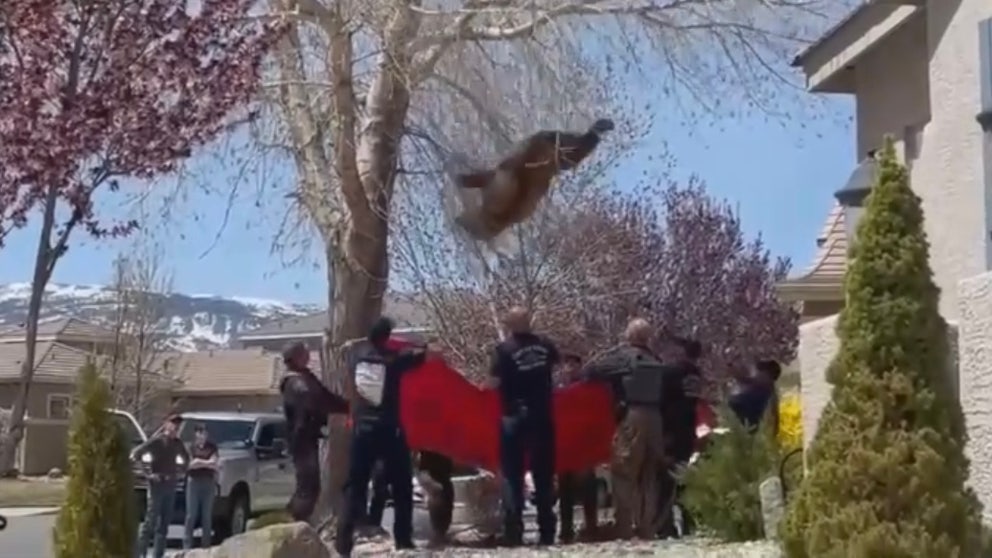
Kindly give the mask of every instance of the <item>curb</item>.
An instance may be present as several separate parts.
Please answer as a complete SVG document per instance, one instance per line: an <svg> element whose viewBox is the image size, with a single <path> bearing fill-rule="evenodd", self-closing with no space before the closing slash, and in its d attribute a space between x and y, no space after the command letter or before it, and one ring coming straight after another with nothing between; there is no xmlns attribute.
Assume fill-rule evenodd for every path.
<svg viewBox="0 0 992 558"><path fill-rule="evenodd" d="M54 514L58 512L60 508L56 507L11 507L9 508L0 508L0 516L3 516L9 519L12 518L29 517Z"/></svg>

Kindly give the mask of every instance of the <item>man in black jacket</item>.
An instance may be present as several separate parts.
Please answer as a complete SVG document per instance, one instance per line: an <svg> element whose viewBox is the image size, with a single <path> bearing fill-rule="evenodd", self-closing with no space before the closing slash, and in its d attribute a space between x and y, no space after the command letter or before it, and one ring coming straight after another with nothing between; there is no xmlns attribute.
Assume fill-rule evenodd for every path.
<svg viewBox="0 0 992 558"><path fill-rule="evenodd" d="M664 379L664 393L661 406L664 427L666 456L670 459L669 468L664 469L659 475L659 508L662 514L659 518L659 534L664 538L678 536L671 511L680 491L675 474L686 466L694 451L696 439L696 409L702 395L703 387L703 378L697 363L702 355L702 345L696 340L675 337L673 341L679 347L681 354L675 362L665 366ZM683 530L688 516L683 509Z"/></svg>
<svg viewBox="0 0 992 558"><path fill-rule="evenodd" d="M178 436L178 430L182 420L179 415L168 416L157 434L131 452L133 457L147 464L147 507L136 544L135 555L144 558L150 541L153 546L153 557L163 558L166 548L167 536L173 513L178 481L184 477L190 461L185 445Z"/></svg>
<svg viewBox="0 0 992 558"><path fill-rule="evenodd" d="M500 459L504 485L503 490L504 536L508 545L518 545L523 543L523 525L525 456L529 456L535 493L540 544L554 544L556 518L553 512L554 498L554 451L555 443L552 410L553 383L552 370L558 364L559 354L554 344L532 332L529 312L521 307L513 307L502 320L508 337L496 347L490 372L491 378L500 393L502 412L500 429L501 435Z"/></svg>
<svg viewBox="0 0 992 558"><path fill-rule="evenodd" d="M295 491L286 507L295 521L309 521L320 494L319 441L322 435L322 429L327 423L328 416L332 414L347 414L349 405L345 399L330 392L308 368L309 350L301 343L292 343L284 349L282 356L287 372L280 384L280 390L283 400L283 407L288 429L288 450L293 460L296 484Z"/></svg>
<svg viewBox="0 0 992 558"><path fill-rule="evenodd" d="M412 471L411 456L400 422L400 384L402 375L423 363L427 354L425 348L394 350L388 345L394 324L389 318L380 318L370 330L367 345L358 348L354 371L356 398L353 416L354 426L348 475L346 484L344 508L338 523L334 549L342 556L349 556L353 547L354 532L357 522L365 515L369 480L376 462L382 459L394 506L393 542L398 550L414 548L412 537Z"/></svg>

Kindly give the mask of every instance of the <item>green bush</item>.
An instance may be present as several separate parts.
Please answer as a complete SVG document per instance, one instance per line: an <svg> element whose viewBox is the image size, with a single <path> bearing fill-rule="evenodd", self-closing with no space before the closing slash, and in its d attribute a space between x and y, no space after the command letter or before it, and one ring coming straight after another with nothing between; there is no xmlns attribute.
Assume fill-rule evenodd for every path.
<svg viewBox="0 0 992 558"><path fill-rule="evenodd" d="M106 382L99 377L95 366L91 363L80 370L77 402L73 409L68 445L68 478L66 500L59 513L53 533L56 558L129 558L134 552L137 523L137 517L128 444L116 423L107 411L110 403L110 392Z"/></svg>
<svg viewBox="0 0 992 558"><path fill-rule="evenodd" d="M932 280L920 201L910 188L906 169L897 162L891 139L887 141L880 158L880 172L861 221L845 281L846 303L836 327L841 346L827 373L834 390L808 453L809 472L790 503L783 529L784 551L791 558L836 558L978 557L981 543L980 506L974 493L966 487L969 465L963 454L966 434L962 411L949 382L946 324L938 313L938 289Z"/></svg>
<svg viewBox="0 0 992 558"><path fill-rule="evenodd" d="M774 437L766 429L757 435L749 432L729 409L723 408L719 413L721 426L730 429L727 433L714 437L710 442L704 457L687 470L684 478L685 488L682 501L700 528L725 541L736 542L760 539L763 535L763 523L759 489L760 482L776 474L778 463L778 452Z"/></svg>

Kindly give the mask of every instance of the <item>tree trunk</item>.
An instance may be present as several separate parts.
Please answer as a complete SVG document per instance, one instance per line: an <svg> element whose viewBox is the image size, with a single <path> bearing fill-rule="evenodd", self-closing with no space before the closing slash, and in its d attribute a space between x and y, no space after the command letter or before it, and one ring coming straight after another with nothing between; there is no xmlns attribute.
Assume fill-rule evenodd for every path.
<svg viewBox="0 0 992 558"><path fill-rule="evenodd" d="M58 257L57 251L52 248L51 240L54 227L58 191L51 187L46 198L32 281L32 286L25 326L25 354L21 366L19 392L12 409L8 431L0 441L0 474L7 476L16 469L16 455L18 446L23 439L28 398L35 368L36 348L40 315L45 289L51 274L52 259Z"/></svg>
<svg viewBox="0 0 992 558"><path fill-rule="evenodd" d="M328 363L324 370L324 381L334 391L353 399L351 371L347 363L345 345L349 341L365 338L373 323L382 314L382 305L388 277L387 234L387 216L377 214L372 222L374 230L362 231L350 229L341 248L328 241L326 252L329 287L329 314L331 318ZM342 420L332 420L329 425L329 435L323 450L322 504L317 515L336 519L342 509L344 488L350 459L350 431Z"/></svg>

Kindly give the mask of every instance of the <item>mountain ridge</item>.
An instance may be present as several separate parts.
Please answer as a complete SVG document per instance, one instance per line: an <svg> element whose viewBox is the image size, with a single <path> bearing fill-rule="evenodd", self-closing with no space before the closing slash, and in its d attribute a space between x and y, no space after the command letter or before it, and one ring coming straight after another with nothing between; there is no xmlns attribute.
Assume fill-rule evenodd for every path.
<svg viewBox="0 0 992 558"><path fill-rule="evenodd" d="M157 323L165 338L165 344L172 350L189 351L229 348L238 334L272 321L315 313L323 309L319 305L290 303L262 298L172 292L159 295L163 318ZM66 317L75 317L112 328L117 296L112 287L105 285L87 285L51 283L46 288L41 317L45 321ZM31 289L28 283L0 284L0 327L22 324L26 319Z"/></svg>

